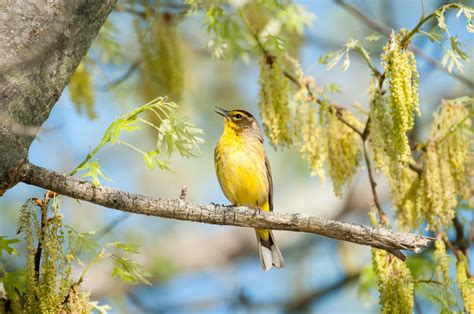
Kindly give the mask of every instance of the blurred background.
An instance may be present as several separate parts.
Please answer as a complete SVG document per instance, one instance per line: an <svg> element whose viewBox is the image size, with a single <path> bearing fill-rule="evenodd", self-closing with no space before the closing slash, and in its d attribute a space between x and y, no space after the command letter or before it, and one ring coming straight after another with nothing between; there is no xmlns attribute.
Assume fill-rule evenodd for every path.
<svg viewBox="0 0 474 314"><path fill-rule="evenodd" d="M73 170L99 141L111 122L121 115L154 98L166 95L178 104L178 111L204 131L200 157L187 159L173 156L171 162L172 171L149 170L137 153L121 145L107 146L97 157L105 173L113 181L101 184L127 191L165 198L177 198L183 186L188 188L187 201L201 204L216 203L227 204L214 174L213 149L222 131L222 119L212 111L215 106L231 109L246 109L258 117L258 52L252 49L222 58L216 50L216 42L203 24L204 12L184 13L186 5L178 1L161 1L156 4L158 29L171 41L167 64L147 65L136 29L147 30L131 1L120 1L84 61L92 88L90 98L75 100L69 89L65 90L30 150L31 163L65 173ZM96 265L85 279L85 288L92 291L92 299L111 304L113 311L178 313L193 312L219 313L234 312L379 312L374 277L364 275L370 262L370 249L313 235L284 232L275 232L287 264L286 269L263 272L259 264L254 232L250 229L215 226L128 214L63 197L62 210L67 224L82 232L97 230L102 243L117 241L139 244L141 253L135 259L152 274L152 286L132 286L110 277L111 269L106 263ZM352 108L354 112L369 108L366 100L371 71L355 54L351 56L351 67L345 72L338 66L329 72L318 60L324 54L341 48L349 38L362 38L381 31L372 22L389 30L414 27L421 16L421 3L412 0L350 1L326 1L295 1L309 23L302 31L287 35L293 55L298 58L305 73L314 76L318 85L337 84L341 92L329 96L336 102ZM311 177L308 167L295 150L275 150L267 144L274 182L274 208L276 212L301 213L358 223L367 224L371 199L366 170L362 167L342 199L335 197L330 182L322 183L318 177ZM470 62L456 78L436 67L444 55L442 49L420 35L413 42L423 54L416 54L420 77L420 102L423 115L417 122L416 136L422 139L426 134L428 124L441 99L472 95L474 68ZM19 209L26 198L43 195L42 189L20 184L0 198L2 215L0 225L1 235L15 235ZM445 16L451 32L457 34L469 55L474 53L473 37L466 32L464 22L458 22L454 13ZM252 2L236 1L229 6L244 6L252 25L271 22L272 16L265 21ZM144 132L126 139L139 147L153 147L153 134ZM387 212L391 213L388 187L382 176L378 176L379 192ZM381 39L366 46L376 61L387 38L382 34ZM428 299L416 299L417 312L433 311ZM429 0L424 2L425 12L430 12L448 1ZM18 259L0 258L0 262L10 269L22 267ZM355 6L365 17L353 16ZM160 76L159 70L169 74Z"/></svg>

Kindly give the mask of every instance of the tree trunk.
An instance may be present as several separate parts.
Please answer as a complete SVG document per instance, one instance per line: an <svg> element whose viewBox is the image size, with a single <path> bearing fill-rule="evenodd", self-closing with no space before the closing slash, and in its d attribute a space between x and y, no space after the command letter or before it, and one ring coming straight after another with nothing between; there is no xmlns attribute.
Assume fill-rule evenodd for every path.
<svg viewBox="0 0 474 314"><path fill-rule="evenodd" d="M27 161L29 147L67 84L70 78L115 4L116 0L63 0L54 2L41 0L17 1L13 0L6 5L0 5L0 196L18 182L18 171L21 164Z"/></svg>

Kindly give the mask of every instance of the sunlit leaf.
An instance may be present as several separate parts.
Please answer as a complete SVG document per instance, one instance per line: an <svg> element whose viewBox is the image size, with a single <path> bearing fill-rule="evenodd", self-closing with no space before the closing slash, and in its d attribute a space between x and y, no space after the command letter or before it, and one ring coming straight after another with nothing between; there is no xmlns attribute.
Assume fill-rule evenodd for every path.
<svg viewBox="0 0 474 314"><path fill-rule="evenodd" d="M100 314L106 314L112 309L110 305L106 304L102 305L99 305L99 301L91 301L89 303L93 309L99 313Z"/></svg>
<svg viewBox="0 0 474 314"><path fill-rule="evenodd" d="M97 188L100 184L100 178L104 179L108 181L112 180L106 176L100 168L99 162L93 161L84 165L83 167L79 168L80 171L84 171L88 170L86 173L82 174L82 177L90 177L92 181L92 182Z"/></svg>
<svg viewBox="0 0 474 314"><path fill-rule="evenodd" d="M26 273L24 269L19 270L12 272L7 272L3 271L2 277L0 277L0 282L3 283L3 287L7 295L8 296L12 296L17 293L23 294L26 289Z"/></svg>
<svg viewBox="0 0 474 314"><path fill-rule="evenodd" d="M136 263L130 259L116 255L113 257L114 263L114 268L112 273L112 277L119 276L123 282L125 282L134 285L138 284L142 284L151 285L151 283L145 278L151 276L143 267Z"/></svg>
<svg viewBox="0 0 474 314"><path fill-rule="evenodd" d="M11 239L9 239L5 236L0 236L0 256L1 258L4 250L8 255L18 255L17 251L13 248L10 246L13 244L20 242L20 240L15 238Z"/></svg>

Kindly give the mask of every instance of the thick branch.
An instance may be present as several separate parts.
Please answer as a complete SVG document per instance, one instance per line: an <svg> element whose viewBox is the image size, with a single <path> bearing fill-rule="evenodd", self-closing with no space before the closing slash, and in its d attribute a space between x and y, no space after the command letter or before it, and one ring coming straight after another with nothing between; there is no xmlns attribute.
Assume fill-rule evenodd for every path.
<svg viewBox="0 0 474 314"><path fill-rule="evenodd" d="M47 189L69 197L86 201L99 205L131 213L212 224L271 229L313 233L336 239L374 247L392 252L400 250L412 251L417 253L428 247L434 239L427 237L413 234L396 232L381 228L374 228L299 214L281 214L260 212L244 207L230 207L215 205L199 205L188 203L181 199L159 199L143 195L125 192L103 186L95 187L92 183L42 168L25 162L20 169L20 181Z"/></svg>

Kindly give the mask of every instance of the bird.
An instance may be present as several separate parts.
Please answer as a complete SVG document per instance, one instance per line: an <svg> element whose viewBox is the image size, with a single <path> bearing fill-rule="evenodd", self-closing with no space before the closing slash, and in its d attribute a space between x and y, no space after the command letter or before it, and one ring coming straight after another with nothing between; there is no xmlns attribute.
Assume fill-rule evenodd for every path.
<svg viewBox="0 0 474 314"><path fill-rule="evenodd" d="M254 116L245 110L227 110L217 107L214 111L222 116L224 121L224 127L223 132L215 148L214 159L216 173L221 189L228 200L235 206L245 206L264 211L273 211L273 184L270 166L264 147L262 132ZM267 271L273 267L284 268L284 259L271 230L261 229L255 229L257 238L260 261L263 270Z"/></svg>

